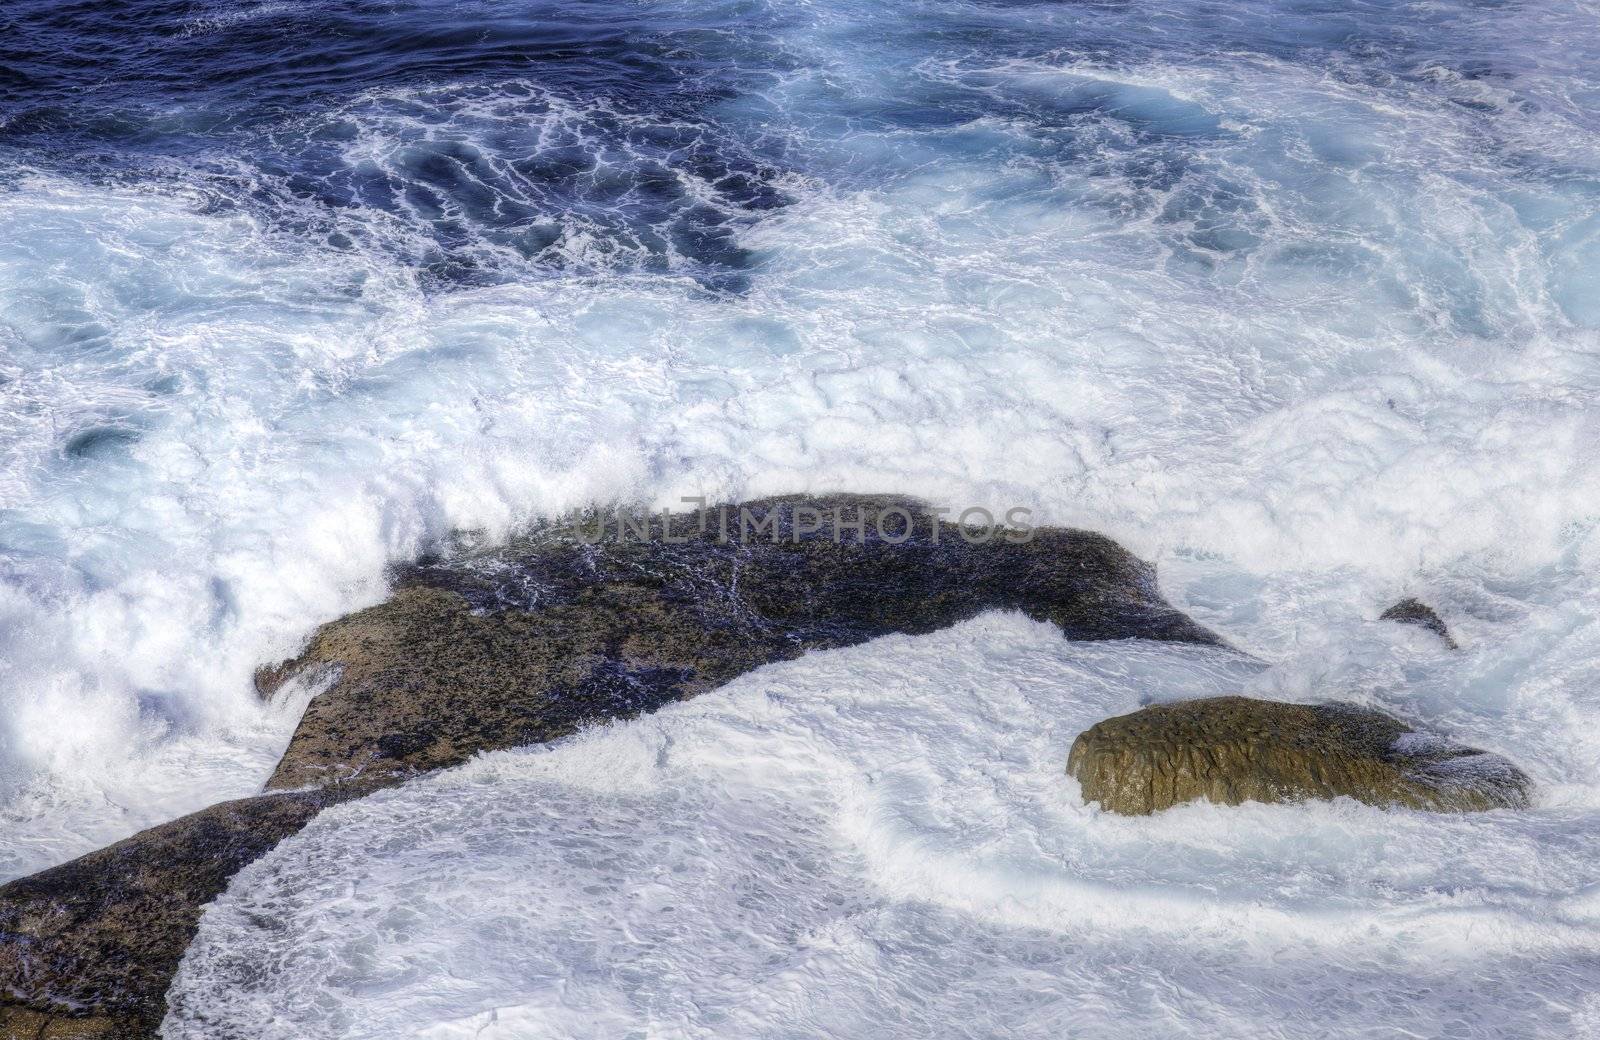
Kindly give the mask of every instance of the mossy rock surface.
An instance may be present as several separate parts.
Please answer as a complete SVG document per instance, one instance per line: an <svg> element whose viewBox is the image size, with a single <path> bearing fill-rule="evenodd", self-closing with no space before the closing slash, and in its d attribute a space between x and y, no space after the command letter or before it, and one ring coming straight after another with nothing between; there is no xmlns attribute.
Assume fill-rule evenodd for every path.
<svg viewBox="0 0 1600 1040"><path fill-rule="evenodd" d="M1227 805L1351 797L1369 804L1441 811L1471 811L1528 806L1530 783L1524 772L1502 757L1416 730L1392 715L1351 704L1291 704L1233 696L1155 705L1098 723L1077 737L1068 756L1067 772L1081 783L1084 798L1112 812L1143 815L1199 799Z"/></svg>
<svg viewBox="0 0 1600 1040"><path fill-rule="evenodd" d="M912 499L831 495L745 503L764 533L741 541L736 521L725 543L718 523L679 516L665 533L658 514L647 541L608 539L591 545L588 525L551 524L495 548L459 547L401 570L388 601L325 625L298 658L259 671L256 683L267 695L296 677L320 677L329 684L310 704L264 795L212 807L0 889L0 1040L90 1037L147 1040L165 1016L165 993L204 909L237 873L328 806L492 750L557 739L588 723L631 716L714 688L761 665L892 633L928 633L993 609L1017 609L1078 639L1146 638L1216 644L1221 641L1160 598L1153 569L1102 535L1040 528L1025 542L998 534L978 544ZM869 518L864 536L805 529L798 510L810 508ZM910 536L891 522L884 538L875 519L897 509L912 520Z"/></svg>

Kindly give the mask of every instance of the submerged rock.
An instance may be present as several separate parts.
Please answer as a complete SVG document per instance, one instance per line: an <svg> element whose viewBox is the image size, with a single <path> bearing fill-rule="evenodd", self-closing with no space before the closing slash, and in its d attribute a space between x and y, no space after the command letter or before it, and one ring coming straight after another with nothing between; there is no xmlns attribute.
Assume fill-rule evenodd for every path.
<svg viewBox="0 0 1600 1040"><path fill-rule="evenodd" d="M1407 598L1396 603L1387 609L1379 616L1379 620L1415 625L1428 629L1440 637L1450 649L1458 649L1457 644L1445 623L1431 607L1414 598Z"/></svg>
<svg viewBox="0 0 1600 1040"><path fill-rule="evenodd" d="M331 682L311 703L267 787L283 792L218 805L0 889L0 1037L150 1037L165 1013L165 993L205 906L241 868L305 825L320 809L490 750L555 739L589 722L631 716L713 688L763 664L895 633L927 633L993 609L1017 609L1078 639L1145 638L1219 644L1217 637L1163 602L1151 567L1101 535L1040 528L1026 538L992 531L987 537L940 520L919 503L902 499L834 495L822 500L775 499L745 506L754 537L736 509L726 541L718 512L704 527L693 518L653 519L647 542L611 534L594 545L588 525L550 525L497 548L464 548L405 569L389 601L323 626L298 659L258 672L257 685L267 694L296 676L317 675ZM811 516L836 510L848 519L843 537Z"/></svg>
<svg viewBox="0 0 1600 1040"><path fill-rule="evenodd" d="M1081 782L1084 798L1118 814L1147 814L1200 798L1231 806L1247 801L1279 802L1347 796L1378 806L1396 805L1438 811L1470 811L1528 806L1530 780L1505 758L1418 731L1386 713L1350 704L1289 704L1234 696L1156 705L1098 723L1074 740L1066 771Z"/></svg>

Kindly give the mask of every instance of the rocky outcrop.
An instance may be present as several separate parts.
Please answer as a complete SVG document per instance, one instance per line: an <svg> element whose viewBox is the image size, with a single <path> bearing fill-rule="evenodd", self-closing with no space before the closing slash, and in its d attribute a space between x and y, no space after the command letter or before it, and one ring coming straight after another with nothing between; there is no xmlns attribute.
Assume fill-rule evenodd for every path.
<svg viewBox="0 0 1600 1040"><path fill-rule="evenodd" d="M1098 723L1074 740L1066 770L1081 783L1084 799L1118 814L1147 814L1201 798L1229 806L1249 801L1280 802L1348 796L1370 804L1442 811L1464 811L1527 807L1530 781L1518 768L1502 757L1421 732L1385 713L1349 704L1289 704L1239 697L1219 697L1152 706Z"/></svg>
<svg viewBox="0 0 1600 1040"><path fill-rule="evenodd" d="M1028 536L975 532L938 519L918 502L840 495L822 500L772 499L704 517L653 518L644 534L612 525L596 545L594 523L549 525L495 549L460 548L403 570L388 602L324 626L300 657L257 674L265 694L297 676L316 675L330 683L310 704L264 795L213 807L0 889L0 1039L52 1037L149 1038L164 1015L166 989L206 905L236 872L330 805L490 750L555 739L589 722L634 715L710 689L763 664L889 634L930 632L991 609L1016 609L1080 639L1147 638L1217 644L1219 639L1162 601L1151 568L1108 539L1081 531L1038 529ZM813 520L819 515L844 519L843 530Z"/></svg>
<svg viewBox="0 0 1600 1040"><path fill-rule="evenodd" d="M980 543L914 501L850 496L819 501L788 499L749 503L742 519L677 517L666 530L656 517L647 542L609 531L599 544L587 544L598 525L549 526L498 549L460 552L407 569L390 601L324 627L299 660L277 669L271 680L306 669L331 671L338 679L312 702L268 787L289 788L348 776L403 775L460 763L479 751L554 739L591 720L626 717L708 690L760 665L895 633L928 633L992 609L1017 609L1078 639L1145 638L1217 643L1216 637L1162 601L1151 568L1108 539L1078 530L1038 529L1024 542L997 535ZM838 509L847 523L838 537L829 523L806 532L804 508L827 515Z"/></svg>
<svg viewBox="0 0 1600 1040"><path fill-rule="evenodd" d="M1450 649L1457 649L1458 645L1443 620L1431 607L1414 598L1406 598L1396 603L1387 609L1379 616L1379 620L1415 625L1425 628L1439 636Z"/></svg>

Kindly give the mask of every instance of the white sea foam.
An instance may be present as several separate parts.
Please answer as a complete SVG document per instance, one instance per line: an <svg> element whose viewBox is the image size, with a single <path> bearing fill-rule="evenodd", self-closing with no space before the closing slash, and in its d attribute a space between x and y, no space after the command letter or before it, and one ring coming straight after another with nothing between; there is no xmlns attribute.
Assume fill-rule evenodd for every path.
<svg viewBox="0 0 1600 1040"><path fill-rule="evenodd" d="M245 216L205 215L181 194L87 187L40 176L0 199L6 373L4 761L17 829L5 872L16 874L259 782L293 719L261 714L246 681L252 667L286 654L313 625L382 595L382 568L455 525L501 531L530 516L596 498L895 488L958 504L1029 505L1039 520L1103 529L1164 564L1170 593L1257 650L1283 646L1281 625L1309 638L1329 618L1352 619L1412 585L1522 583L1572 558L1586 561L1551 589L1587 598L1597 500L1596 337L1567 318L1558 297L1581 292L1496 192L1425 166L1449 141L1409 142L1414 114L1329 118L1339 131L1372 137L1388 165L1332 167L1314 150L1294 161L1278 148L1322 133L1303 110L1311 102L1270 76L1223 102L1140 85L1143 118L1192 120L1195 106L1244 127L1212 162L1229 170L1265 245L1242 262L1194 248L1207 172L1155 189L1131 173L1052 162L997 167L993 155L1028 152L1031 126L983 119L945 132L927 160L868 190L795 180L795 204L742 235L759 264L749 293L715 299L672 277L531 278L505 286L429 295L383 250L318 252ZM1083 91L1085 69L993 72L1032 91ZM920 135L851 138L859 152L913 146ZM37 845L29 818L61 838Z"/></svg>
<svg viewBox="0 0 1600 1040"><path fill-rule="evenodd" d="M903 12L833 3L808 8L791 71L715 110L726 131L781 136L794 160L781 188L793 202L738 232L751 257L748 292L710 294L686 272L638 270L638 254L577 218L558 238L564 269L522 268L508 285L445 291L419 280L408 215L351 210L349 244L331 247L318 220L216 204L218 162L191 181L13 176L0 210L0 792L7 806L0 875L26 873L190 808L256 788L293 727L293 706L260 706L247 682L253 667L286 656L316 624L382 597L385 567L456 526L502 532L531 516L598 499L850 489L919 492L946 503L1033 507L1036 520L1102 529L1160 563L1170 596L1268 660L1290 692L1310 696L1337 674L1365 618L1408 590L1432 596L1467 639L1499 655L1426 702L1426 714L1456 721L1525 689L1555 719L1527 755L1594 764L1582 643L1600 590L1597 288L1589 82L1541 50L1589 9L1544 13L1513 34L1519 59L1494 76L1466 76L1445 60L1398 78L1255 56L1178 65L1062 52L1027 60L917 51L927 42L888 31ZM442 84L369 96L281 130L326 135L349 166L404 179L407 142L481 143L541 87ZM578 104L546 112L563 147L582 148L599 112ZM922 93L950 107L957 87L991 102L924 123L901 103ZM229 188L292 208L295 196L264 174ZM1444 682L1407 657L1384 674L1394 684ZM1574 764L1562 779L1581 802L1594 770ZM1472 40L1507 35L1487 13Z"/></svg>
<svg viewBox="0 0 1600 1040"><path fill-rule="evenodd" d="M392 85L295 111L251 142L113 169L27 168L0 154L0 878L24 873L261 784L313 689L294 687L264 706L248 681L324 621L383 597L385 568L457 527L500 535L532 517L592 501L842 490L918 492L947 505L1030 506L1036 521L1101 529L1159 564L1166 594L1256 658L1172 646L1064 644L1051 629L1007 615L766 668L697 701L548 748L510 752L329 812L242 875L206 916L171 996L171 1038L471 1036L1600 1036L1600 410L1600 125L1594 4L1397 8L1393 23L1286 4L1205 23L1164 6L819 2L769 5L728 33L716 7L651 12L704 23L740 86L690 120L525 79ZM1533 810L1449 818L1351 805L1183 807L1147 820L1116 819L1085 807L1061 767L1076 731L1147 700L1226 692L1370 703L1515 759L1538 783ZM1463 647L1371 618L1404 593L1437 605ZM289 7L212 4L189 28L196 45ZM716 160L729 157L787 205L741 208ZM149 113L152 134L214 121L199 100ZM672 232L682 220L734 236L709 260Z"/></svg>
<svg viewBox="0 0 1600 1040"><path fill-rule="evenodd" d="M1444 816L1341 802L1295 806L1184 806L1150 818L1117 818L1086 807L1062 767L1073 735L1098 718L1132 709L1147 699L1261 690L1270 683L1253 663L1229 652L1155 644L1068 644L1053 627L995 613L930 637L899 637L764 668L700 699L548 747L483 756L467 767L330 811L245 872L206 914L172 991L166 1038L550 1037L1365 1036L1576 1037L1594 1023L1593 979L1600 966L1600 816L1552 790L1586 761L1566 751L1526 760L1542 789L1533 811ZM1494 709L1479 727L1512 754L1548 746L1541 704L1529 697ZM1368 644L1369 669L1406 642L1392 630ZM1481 666L1470 655L1433 666L1455 676Z"/></svg>

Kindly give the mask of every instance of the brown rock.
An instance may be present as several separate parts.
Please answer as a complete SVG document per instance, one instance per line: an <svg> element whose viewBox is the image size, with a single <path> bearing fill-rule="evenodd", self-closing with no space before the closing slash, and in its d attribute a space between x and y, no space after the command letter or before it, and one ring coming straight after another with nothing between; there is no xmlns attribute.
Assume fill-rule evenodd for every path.
<svg viewBox="0 0 1600 1040"><path fill-rule="evenodd" d="M313 699L268 788L291 788L353 775L408 774L460 763L480 751L555 739L590 721L630 716L703 692L763 664L895 633L928 633L992 609L1012 609L1058 624L1071 639L1148 638L1218 644L1217 637L1166 604L1156 589L1153 569L1101 535L1040 528L1029 541L971 544L952 523L939 524L916 500L835 495L823 500L780 499L747 504L760 519L772 514L776 539L722 545L715 517L702 533L685 517L673 528L682 545L653 541L582 542L574 525L550 526L500 548L464 552L407 569L390 601L323 627L299 659L271 671L277 683L303 669L333 669L339 678ZM863 510L871 517L897 506L913 519L911 538L896 544L879 537L869 522L867 539L836 542L830 529L794 536L794 507Z"/></svg>
<svg viewBox="0 0 1600 1040"><path fill-rule="evenodd" d="M1529 805L1529 779L1505 758L1419 732L1389 714L1349 704L1298 705L1235 697L1219 697L1152 706L1101 722L1078 736L1069 754L1067 771L1082 784L1084 798L1118 814L1146 814L1200 798L1228 806L1248 801L1276 802L1349 796L1370 804L1442 811L1472 811Z"/></svg>
<svg viewBox="0 0 1600 1040"><path fill-rule="evenodd" d="M129 1030L124 1024L114 1019L102 1016L69 1017L62 1015L40 1013L21 1006L0 1005L0 1040L131 1040L136 1037L141 1038L148 1034L135 1029Z"/></svg>

